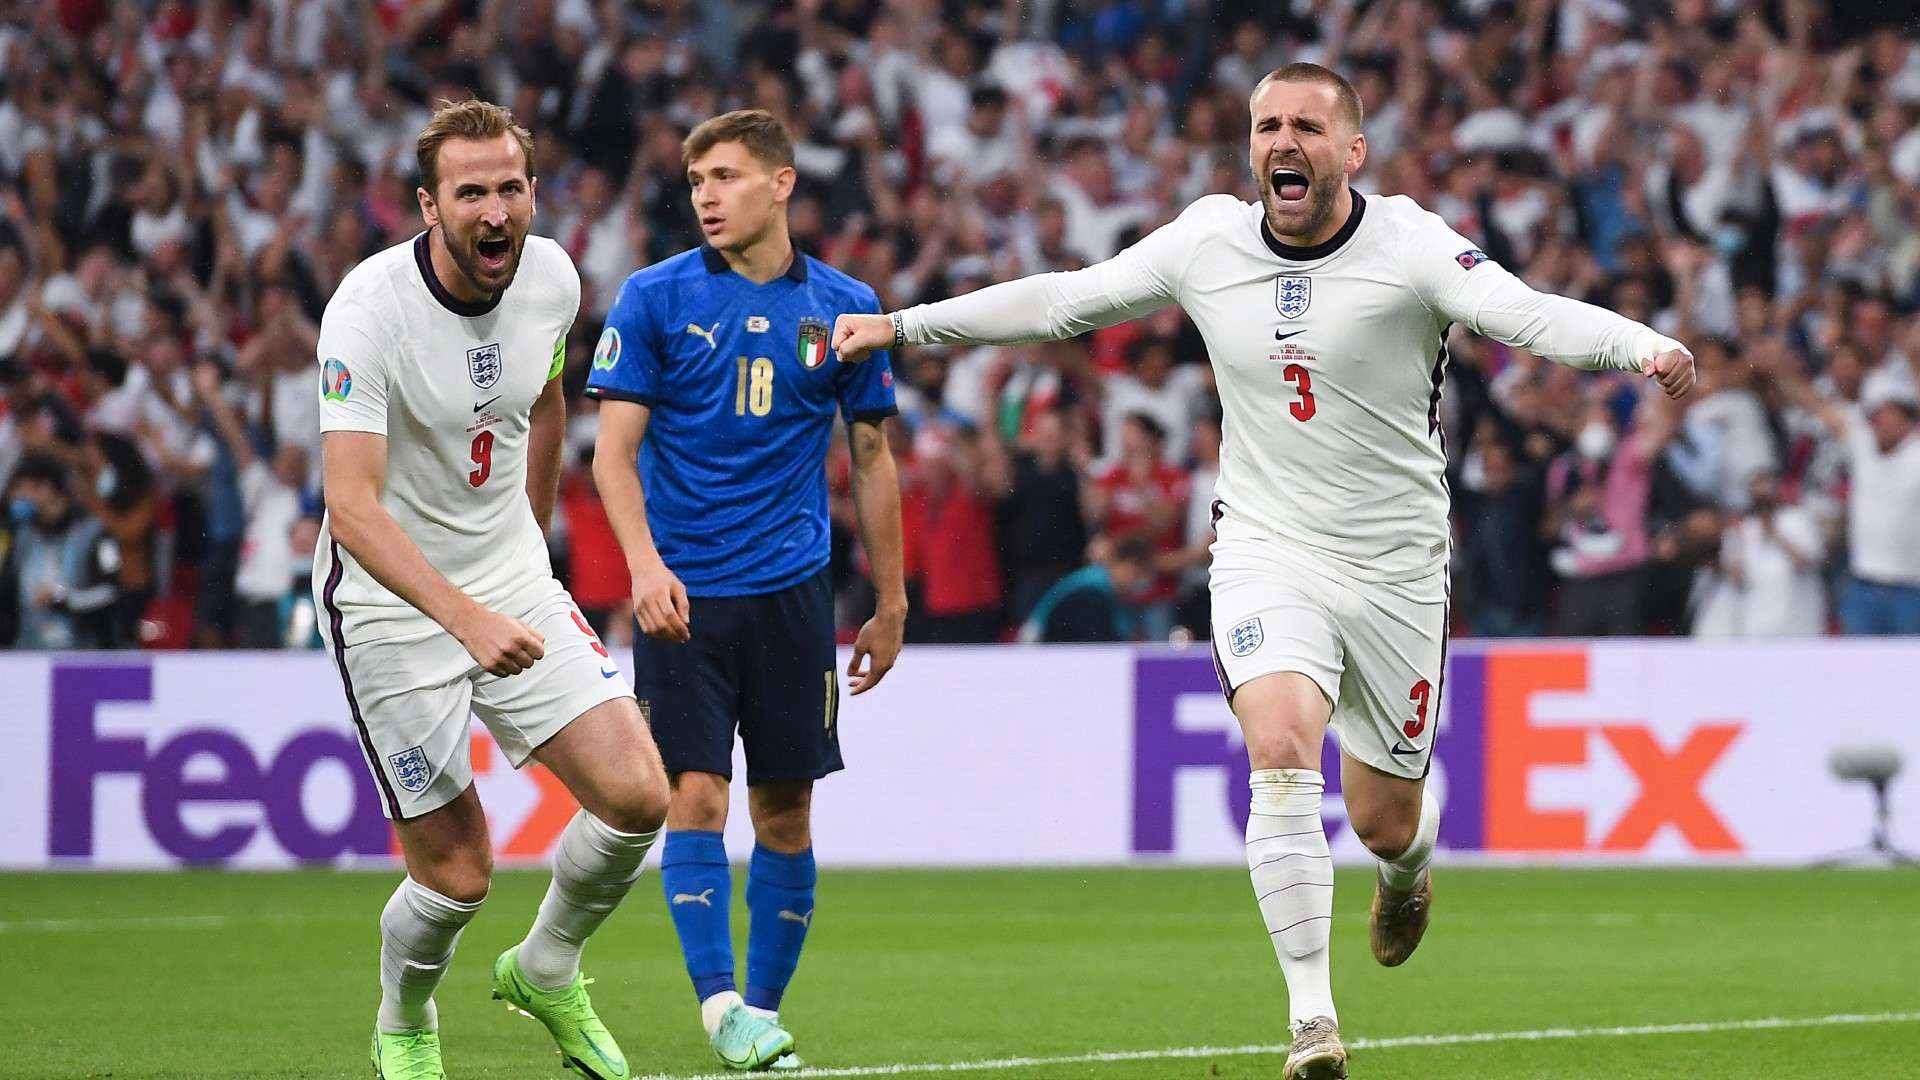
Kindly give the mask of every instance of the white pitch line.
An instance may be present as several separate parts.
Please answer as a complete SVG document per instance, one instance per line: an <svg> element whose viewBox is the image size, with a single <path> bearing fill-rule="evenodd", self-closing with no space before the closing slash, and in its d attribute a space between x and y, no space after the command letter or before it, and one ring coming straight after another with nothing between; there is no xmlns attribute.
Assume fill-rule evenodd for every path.
<svg viewBox="0 0 1920 1080"><path fill-rule="evenodd" d="M1920 1011L1863 1014L1838 1014L1816 1017L1781 1017L1659 1025L1543 1029L1527 1031L1461 1033L1354 1039L1347 1042L1347 1048L1357 1050L1574 1039L1788 1029L1864 1024L1920 1022ZM895 1076L912 1074L981 1072L1063 1065L1115 1063L1176 1059L1286 1054L1287 1044L1249 1044L1236 1046L1182 1047L1151 1050L1102 1052L1048 1057L1017 1057L936 1063L908 1063L830 1068L811 1067L780 1074L793 1080L824 1078ZM713 1073L677 1078L670 1074L650 1074L640 1080L737 1080L738 1073Z"/></svg>
<svg viewBox="0 0 1920 1080"><path fill-rule="evenodd" d="M99 932L129 929L220 929L239 923L282 924L337 920L342 917L295 913L277 913L256 915L205 914L199 915L0 920L0 934L23 933Z"/></svg>

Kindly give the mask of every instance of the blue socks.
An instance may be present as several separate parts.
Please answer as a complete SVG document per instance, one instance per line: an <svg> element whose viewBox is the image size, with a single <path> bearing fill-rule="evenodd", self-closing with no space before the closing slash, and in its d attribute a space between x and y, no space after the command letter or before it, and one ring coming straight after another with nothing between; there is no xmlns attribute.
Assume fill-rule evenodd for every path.
<svg viewBox="0 0 1920 1080"><path fill-rule="evenodd" d="M661 866L661 881L697 998L704 1002L715 994L736 989L730 926L731 881L722 832L679 829L665 834ZM776 1012L797 965L812 918L817 874L812 850L789 855L756 844L750 863L746 899L750 915L745 1003L755 1009Z"/></svg>
<svg viewBox="0 0 1920 1080"><path fill-rule="evenodd" d="M668 832L663 846L661 881L697 998L703 1002L714 994L735 989L734 962L729 921L731 881L722 832L715 831L687 830Z"/></svg>
<svg viewBox="0 0 1920 1080"><path fill-rule="evenodd" d="M796 854L784 854L756 844L751 860L746 896L751 918L749 934L746 1003L750 1007L777 1013L784 992L795 971L814 912L816 871L812 849Z"/></svg>

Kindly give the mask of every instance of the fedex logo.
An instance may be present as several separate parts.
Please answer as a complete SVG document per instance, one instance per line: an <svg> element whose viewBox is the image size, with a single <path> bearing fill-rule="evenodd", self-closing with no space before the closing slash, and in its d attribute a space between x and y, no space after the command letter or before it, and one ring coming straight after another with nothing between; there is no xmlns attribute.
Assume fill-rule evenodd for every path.
<svg viewBox="0 0 1920 1080"><path fill-rule="evenodd" d="M1700 719L1676 736L1635 717L1579 722L1550 722L1540 718L1542 694L1591 695L1588 648L1558 650L1455 651L1444 688L1445 722L1436 739L1431 778L1445 808L1439 840L1449 849L1526 853L1630 854L1646 851L1658 836L1672 835L1694 853L1739 854L1743 847L1707 794L1707 782L1744 730L1740 722ZM1209 663L1201 657L1142 657L1135 662L1135 742L1133 784L1133 851L1147 853L1174 851L1179 777L1201 770L1224 774L1226 797L1217 817L1224 839L1242 833L1249 803L1246 755L1223 705L1218 729L1183 729L1178 720L1179 702L1188 695L1219 694ZM1338 750L1329 738L1321 765L1330 797L1337 792ZM1329 834L1337 834L1338 799L1328 798ZM1631 697L1634 687L1610 687Z"/></svg>
<svg viewBox="0 0 1920 1080"><path fill-rule="evenodd" d="M295 735L263 761L245 741L215 726L193 727L153 742L139 734L109 735L99 730L97 712L101 705L153 701L153 671L151 665L55 665L52 675L48 854L55 858L87 859L95 854L96 786L104 777L137 776L141 813L152 840L169 855L188 863L220 862L239 853L264 829L293 857L307 862L346 856L387 854L391 836L355 739L345 732L314 730ZM310 821L301 800L308 773L327 761L339 764L353 780L355 798L343 824L327 830ZM192 826L187 811L196 806L224 807L234 811L212 826Z"/></svg>
<svg viewBox="0 0 1920 1080"><path fill-rule="evenodd" d="M1629 718L1583 723L1546 723L1535 720L1535 700L1542 694L1589 691L1590 652L1586 648L1548 651L1502 651L1455 657L1447 687L1455 719L1478 717L1485 732L1484 848L1491 851L1628 853L1645 849L1663 829L1672 829L1694 852L1739 853L1743 848L1704 792L1705 781L1743 732L1740 723L1715 719L1698 720L1677 740L1658 737L1648 723ZM1548 809L1540 807L1528 788L1537 771L1550 766L1596 768L1609 752L1631 778L1633 789L1623 811L1604 819L1587 809Z"/></svg>

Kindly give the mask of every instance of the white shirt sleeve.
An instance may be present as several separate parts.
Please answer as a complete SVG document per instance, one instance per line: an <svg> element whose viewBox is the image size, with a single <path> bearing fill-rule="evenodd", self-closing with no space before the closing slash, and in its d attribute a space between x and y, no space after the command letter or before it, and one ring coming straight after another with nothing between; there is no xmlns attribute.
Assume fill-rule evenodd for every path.
<svg viewBox="0 0 1920 1080"><path fill-rule="evenodd" d="M1137 318L1179 300L1184 271L1204 230L1205 198L1113 258L1081 270L1034 275L902 312L902 328L908 344L1004 344L1063 339Z"/></svg>
<svg viewBox="0 0 1920 1080"><path fill-rule="evenodd" d="M390 335L380 321L380 315L359 297L337 297L324 311L317 343L321 431L358 431L384 435L387 431Z"/></svg>
<svg viewBox="0 0 1920 1080"><path fill-rule="evenodd" d="M1431 310L1490 338L1579 369L1640 372L1642 363L1667 350L1687 351L1683 345L1643 325L1605 309L1573 299L1534 290L1432 214L1422 211L1423 222L1400 235L1402 265L1415 291Z"/></svg>

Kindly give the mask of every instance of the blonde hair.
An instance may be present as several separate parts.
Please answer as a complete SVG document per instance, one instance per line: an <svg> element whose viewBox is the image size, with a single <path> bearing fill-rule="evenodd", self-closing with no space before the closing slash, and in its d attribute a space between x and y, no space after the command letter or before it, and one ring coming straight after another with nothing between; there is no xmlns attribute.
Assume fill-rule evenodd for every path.
<svg viewBox="0 0 1920 1080"><path fill-rule="evenodd" d="M421 185L431 193L437 191L438 175L437 155L442 145L452 139L485 141L510 133L522 149L529 179L533 174L534 143L530 132L517 123L509 109L483 100L472 99L460 102L442 101L416 140L416 156Z"/></svg>

